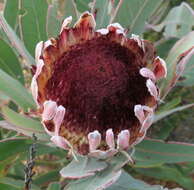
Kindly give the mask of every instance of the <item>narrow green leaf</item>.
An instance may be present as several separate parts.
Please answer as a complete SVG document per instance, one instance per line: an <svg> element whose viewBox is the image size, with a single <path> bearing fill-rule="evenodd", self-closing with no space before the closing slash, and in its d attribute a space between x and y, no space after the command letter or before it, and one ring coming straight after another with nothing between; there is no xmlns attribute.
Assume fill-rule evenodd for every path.
<svg viewBox="0 0 194 190"><path fill-rule="evenodd" d="M44 130L44 129L40 122L36 120L34 120L26 116L19 114L15 112L9 108L7 107L3 107L2 109L2 113L4 117L8 122L9 123L6 123L2 121L0 121L2 123L0 123L2 127L20 132L28 136L32 137L33 132L36 136L37 136L39 140L48 140L48 136Z"/></svg>
<svg viewBox="0 0 194 190"><path fill-rule="evenodd" d="M20 190L24 188L24 182L21 180L16 180L12 178L3 177L5 178L0 178L0 188L8 190ZM31 190L40 190L40 188L34 185L32 185Z"/></svg>
<svg viewBox="0 0 194 190"><path fill-rule="evenodd" d="M35 131L40 132L44 132L44 130L40 122L36 120L34 120L28 117L21 114L19 114L16 112L5 106L3 107L2 108L2 113L7 120L11 123L17 126L19 126L27 128L27 129L32 131L35 132Z"/></svg>
<svg viewBox="0 0 194 190"><path fill-rule="evenodd" d="M129 157L122 153L119 153L115 155L115 156L108 160L107 161L108 166L104 170L97 172L96 173L96 174L87 178L80 179L68 184L66 188L63 190L75 190L80 189L89 190L93 189L92 190L106 189L107 188L118 180L122 172L121 173L121 169L125 164L129 162Z"/></svg>
<svg viewBox="0 0 194 190"><path fill-rule="evenodd" d="M157 51L157 55L164 59L167 57L170 50L174 45L176 43L178 39L179 38L175 38L165 39L164 37L164 41L160 42L160 40L158 44L156 41L155 46Z"/></svg>
<svg viewBox="0 0 194 190"><path fill-rule="evenodd" d="M89 4L91 1L92 0L76 0L76 3L78 11L82 13L82 12L87 11L91 10L90 9Z"/></svg>
<svg viewBox="0 0 194 190"><path fill-rule="evenodd" d="M24 84L24 78L20 64L17 57L16 56L11 48L7 43L2 40L0 40L1 53L0 56L0 68L6 72L11 76L17 80Z"/></svg>
<svg viewBox="0 0 194 190"><path fill-rule="evenodd" d="M35 108L35 104L31 95L22 85L21 83L14 79L6 73L0 69L0 91L1 91L6 95L11 98L12 101L16 103L16 104L24 109L24 111L28 111L29 108Z"/></svg>
<svg viewBox="0 0 194 190"><path fill-rule="evenodd" d="M94 9L96 12L96 27L97 29L102 28L107 28L105 27L109 24L111 17L113 5L111 1L107 0L105 2L101 0L97 0L95 5Z"/></svg>
<svg viewBox="0 0 194 190"><path fill-rule="evenodd" d="M53 170L48 172L47 172L43 174L41 174L35 177L33 181L34 183L35 184L39 186L44 184L48 184L48 182L51 183L49 182L59 181L60 177L59 170Z"/></svg>
<svg viewBox="0 0 194 190"><path fill-rule="evenodd" d="M48 37L55 37L59 34L61 25L60 19L59 21L58 16L58 6L57 1L54 1L50 6L49 4L47 15L47 19L46 28Z"/></svg>
<svg viewBox="0 0 194 190"><path fill-rule="evenodd" d="M162 127L159 128L159 131L158 129L155 135L157 139L164 140L164 141L168 139L169 136L170 138L170 136L175 128L176 128L176 126L173 121L175 120L175 121L177 120L173 118L171 119L172 118L168 119L169 118L165 119L166 120L162 121ZM155 127L157 127L157 123L156 122Z"/></svg>
<svg viewBox="0 0 194 190"><path fill-rule="evenodd" d="M123 0L123 1L120 7L114 20L114 22L118 22L119 23L124 27L129 29L129 34L133 34L132 33L136 34L141 35L145 28L146 21L148 20L148 19L161 4L164 1L162 0L129 0Z"/></svg>
<svg viewBox="0 0 194 190"><path fill-rule="evenodd" d="M164 118L174 113L185 110L186 109L190 108L194 106L194 103L186 105L183 106L180 106L170 110L164 111L154 116L154 123L155 123Z"/></svg>
<svg viewBox="0 0 194 190"><path fill-rule="evenodd" d="M132 167L137 168L151 168L160 166L164 164L164 162L160 161L162 162L160 162L156 160L151 161L153 160L136 160L135 165Z"/></svg>
<svg viewBox="0 0 194 190"><path fill-rule="evenodd" d="M94 158L89 158L86 156L78 156L78 161L74 160L60 171L60 173L64 178L75 179L85 178L86 177L95 175L95 172L98 171L104 170L107 166L108 165L104 162L98 160Z"/></svg>
<svg viewBox="0 0 194 190"><path fill-rule="evenodd" d="M0 12L0 25L2 28L4 32L7 36L7 37L12 45L19 54L23 58L24 62L26 65L26 66L30 67L31 64L35 64L34 58L31 56L25 47L22 41L21 41L13 30L6 21L2 14Z"/></svg>
<svg viewBox="0 0 194 190"><path fill-rule="evenodd" d="M27 156L29 151L29 147L34 143L34 141L26 137L17 137L15 138L8 138L1 140L0 141L0 151L2 151L1 153L0 162L5 160L6 159L10 158L15 155L15 156L18 154L24 154L25 159L26 157ZM45 144L40 143L39 144L37 140L36 147L36 154L37 156L47 154L54 153L58 151L55 147L51 147Z"/></svg>
<svg viewBox="0 0 194 190"><path fill-rule="evenodd" d="M159 106L159 108L156 113L156 115L159 114L164 111L167 111L176 107L177 106L178 108L178 106L181 102L181 97L172 97L174 98L170 101L163 103Z"/></svg>
<svg viewBox="0 0 194 190"><path fill-rule="evenodd" d="M127 173L123 171L122 172L122 173L120 177L116 183L111 186L112 187L107 188L107 190L161 190L163 189L162 186L154 185L152 186L147 184L142 181L135 179Z"/></svg>
<svg viewBox="0 0 194 190"><path fill-rule="evenodd" d="M194 24L194 11L186 2L182 2L179 6L172 8L164 20L158 25L152 26L150 27L159 32L164 28L164 33L163 33L165 37L175 37L180 38L192 31L192 27Z"/></svg>
<svg viewBox="0 0 194 190"><path fill-rule="evenodd" d="M0 161L0 177L2 177L6 175L8 171L9 168L13 166L9 164L12 163L14 163L18 158L14 155L10 156L10 157L5 159L5 160Z"/></svg>
<svg viewBox="0 0 194 190"><path fill-rule="evenodd" d="M56 182L48 185L50 186L46 189L49 190L61 190L61 185L59 183Z"/></svg>
<svg viewBox="0 0 194 190"><path fill-rule="evenodd" d="M194 188L194 183L191 177L187 176L185 176L175 167L161 166L156 168L142 169L136 169L137 172L140 173L145 176L153 177L160 180L169 181L173 181L180 185L186 189L189 190L193 190Z"/></svg>
<svg viewBox="0 0 194 190"><path fill-rule="evenodd" d="M104 189L113 183L120 177L121 173L121 171L115 172L112 171L112 168L109 168L104 171L105 172L100 172L98 173L94 176L89 177L85 179L79 180L78 180L67 185L64 190L79 190L77 189L92 190Z"/></svg>
<svg viewBox="0 0 194 190"><path fill-rule="evenodd" d="M0 153L1 151L0 161L2 161L14 155L16 155L25 151L28 150L29 146L29 145L26 140L27 139L12 139L14 138L7 140L1 140L0 143Z"/></svg>
<svg viewBox="0 0 194 190"><path fill-rule="evenodd" d="M166 57L167 68L168 72L167 77L164 81L163 79L162 82L160 86L161 93L161 97L165 97L168 94L172 79L175 74L176 70L176 68L180 55L191 48L193 46L194 42L194 32L192 32L182 38L178 41L176 43L173 47L168 54L167 59Z"/></svg>
<svg viewBox="0 0 194 190"><path fill-rule="evenodd" d="M70 16L73 18L72 23L78 20L78 13L76 5L74 1L75 0L54 0L51 5L50 4L48 10L47 15L46 28L48 36L51 37L55 37L59 34L62 23L64 19Z"/></svg>
<svg viewBox="0 0 194 190"><path fill-rule="evenodd" d="M48 6L47 1L43 0L44 1L40 1L34 0L35 1L24 0L20 0L21 2L21 9L20 13L21 19L19 23L20 27L20 35L22 40L23 40L26 47L31 54L32 55L34 56L34 51L36 44L40 41L45 41L47 40L46 27L46 18Z"/></svg>
<svg viewBox="0 0 194 190"><path fill-rule="evenodd" d="M190 87L194 85L194 55L190 58L189 62L188 62L186 67L184 71L180 81L179 80L178 84L183 86Z"/></svg>
<svg viewBox="0 0 194 190"><path fill-rule="evenodd" d="M16 187L14 187L7 184L4 184L0 183L0 189L13 190L20 190Z"/></svg>
<svg viewBox="0 0 194 190"><path fill-rule="evenodd" d="M194 146L193 144L174 142L170 142L166 143L162 141L153 140L149 139L151 140L145 140L136 146L136 149L134 157L135 157L135 160L148 161L158 161L159 163L163 162L164 163L172 163L189 162L194 161Z"/></svg>
<svg viewBox="0 0 194 190"><path fill-rule="evenodd" d="M14 30L17 24L18 24L17 21L18 12L19 10L18 11L19 5L19 1L17 0L6 0L5 5L4 12L4 16L8 24L9 24Z"/></svg>

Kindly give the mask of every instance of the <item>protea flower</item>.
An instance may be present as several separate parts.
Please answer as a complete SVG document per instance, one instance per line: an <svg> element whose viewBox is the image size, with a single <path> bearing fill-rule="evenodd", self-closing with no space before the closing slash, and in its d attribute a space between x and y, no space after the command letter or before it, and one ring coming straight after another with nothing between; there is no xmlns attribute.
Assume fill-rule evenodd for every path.
<svg viewBox="0 0 194 190"><path fill-rule="evenodd" d="M160 99L159 94L159 90L156 85L157 81L166 76L166 66L164 61L155 55L155 51L151 43L145 40L141 39L136 34L127 39L125 31L119 23L110 24L107 28L100 29L95 31L95 21L92 14L85 11L73 27L68 27L72 19L71 16L64 20L59 37L50 39L46 42L38 42L36 49L36 59L37 65L35 74L32 80L32 93L37 105L42 118L42 123L47 133L52 136L51 140L58 146L65 149L73 149L82 154L89 154L95 156L109 156L113 155L120 150L126 150L140 142L145 137L147 129L151 126L154 112Z"/></svg>

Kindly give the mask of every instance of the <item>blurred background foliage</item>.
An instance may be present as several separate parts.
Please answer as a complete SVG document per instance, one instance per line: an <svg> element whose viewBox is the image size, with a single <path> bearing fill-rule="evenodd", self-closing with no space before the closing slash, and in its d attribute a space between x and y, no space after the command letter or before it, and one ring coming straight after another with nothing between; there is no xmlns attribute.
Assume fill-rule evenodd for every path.
<svg viewBox="0 0 194 190"><path fill-rule="evenodd" d="M38 118L31 118L28 112L36 107L29 90L31 78L31 65L35 64L34 58L34 50L37 43L41 40L45 41L50 37L56 37L60 30L60 26L64 18L70 15L73 15L73 22L75 22L82 12L91 9L91 8L97 12L96 18L97 28L101 28L112 22L119 22L121 25L129 30L128 35L134 33L153 42L159 55L166 60L169 71L167 79L161 82L160 86L162 90L160 95L164 96L168 88L168 84L171 80L176 68L176 64L180 54L192 47L194 44L194 0L189 0L185 1L179 0L124 0L115 15L112 10L119 6L119 1L115 0L114 6L107 0L97 0L94 8L91 0L0 0L0 26L0 78L0 180L0 189L13 190L23 189L25 181L25 175L29 167L29 148L34 146L35 150L35 161L31 158L34 163L33 173L35 172L31 189L37 190L41 189L56 190L63 188L71 190L80 188L85 189L89 189L84 181L77 183L71 183L71 181L62 179L59 174L59 170L70 161L66 152L50 144ZM194 90L194 55L188 62L184 72L176 86L160 105L156 116L154 124L149 131L148 137L153 138L145 140L137 146L134 156L136 163L133 167L128 165L124 167L122 175L115 185L109 188L111 190L121 189L122 190L153 190L162 189L161 186L152 186L158 184L170 188L179 187L190 190L194 190L194 110L193 106ZM192 144L180 144L166 143L169 141L177 141L186 142ZM37 140L29 138L36 134ZM97 176L100 184L103 177ZM108 179L110 176L103 174ZM137 179L145 180L145 183Z"/></svg>

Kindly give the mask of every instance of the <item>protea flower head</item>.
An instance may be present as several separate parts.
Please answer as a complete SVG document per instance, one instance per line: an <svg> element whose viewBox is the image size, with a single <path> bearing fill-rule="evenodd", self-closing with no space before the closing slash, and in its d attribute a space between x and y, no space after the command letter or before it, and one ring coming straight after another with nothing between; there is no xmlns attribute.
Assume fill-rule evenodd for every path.
<svg viewBox="0 0 194 190"><path fill-rule="evenodd" d="M51 140L60 147L66 149L72 148L81 154L89 154L95 156L109 156L114 154L119 150L125 150L140 142L145 137L147 129L151 126L153 114L159 100L159 90L156 85L157 81L166 76L166 69L165 62L160 58L155 56L155 51L151 43L145 40L140 39L138 35L132 35L131 38L127 38L124 29L117 23L111 24L106 28L100 29L95 31L95 21L92 14L85 11L73 27L68 27L72 19L71 16L64 20L59 37L51 39L45 42L38 42L36 49L36 60L37 64L36 71L33 77L31 86L33 96L38 106L39 113L41 114L42 122L47 133L52 136Z"/></svg>

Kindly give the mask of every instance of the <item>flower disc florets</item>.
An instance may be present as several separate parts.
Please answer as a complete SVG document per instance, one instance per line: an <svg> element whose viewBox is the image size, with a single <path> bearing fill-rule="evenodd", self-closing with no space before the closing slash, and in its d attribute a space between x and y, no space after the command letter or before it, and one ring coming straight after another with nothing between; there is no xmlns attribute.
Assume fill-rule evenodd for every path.
<svg viewBox="0 0 194 190"><path fill-rule="evenodd" d="M140 142L144 137L147 130L151 125L153 113L159 99L159 91L156 86L156 81L166 75L166 69L164 61L158 57L155 57L155 52L152 44L134 35L130 38L126 37L124 29L118 24L111 24L106 29L94 30L95 26L95 21L91 13L85 12L73 28L68 27L72 17L68 17L63 23L60 35L57 39L51 39L45 43L41 42L37 45L36 52L37 69L32 81L32 91L42 117L42 122L47 132L52 136L51 140L59 146L65 149L75 148L79 153L85 154L89 153L94 156L105 155L112 155L119 149L126 149Z"/></svg>

